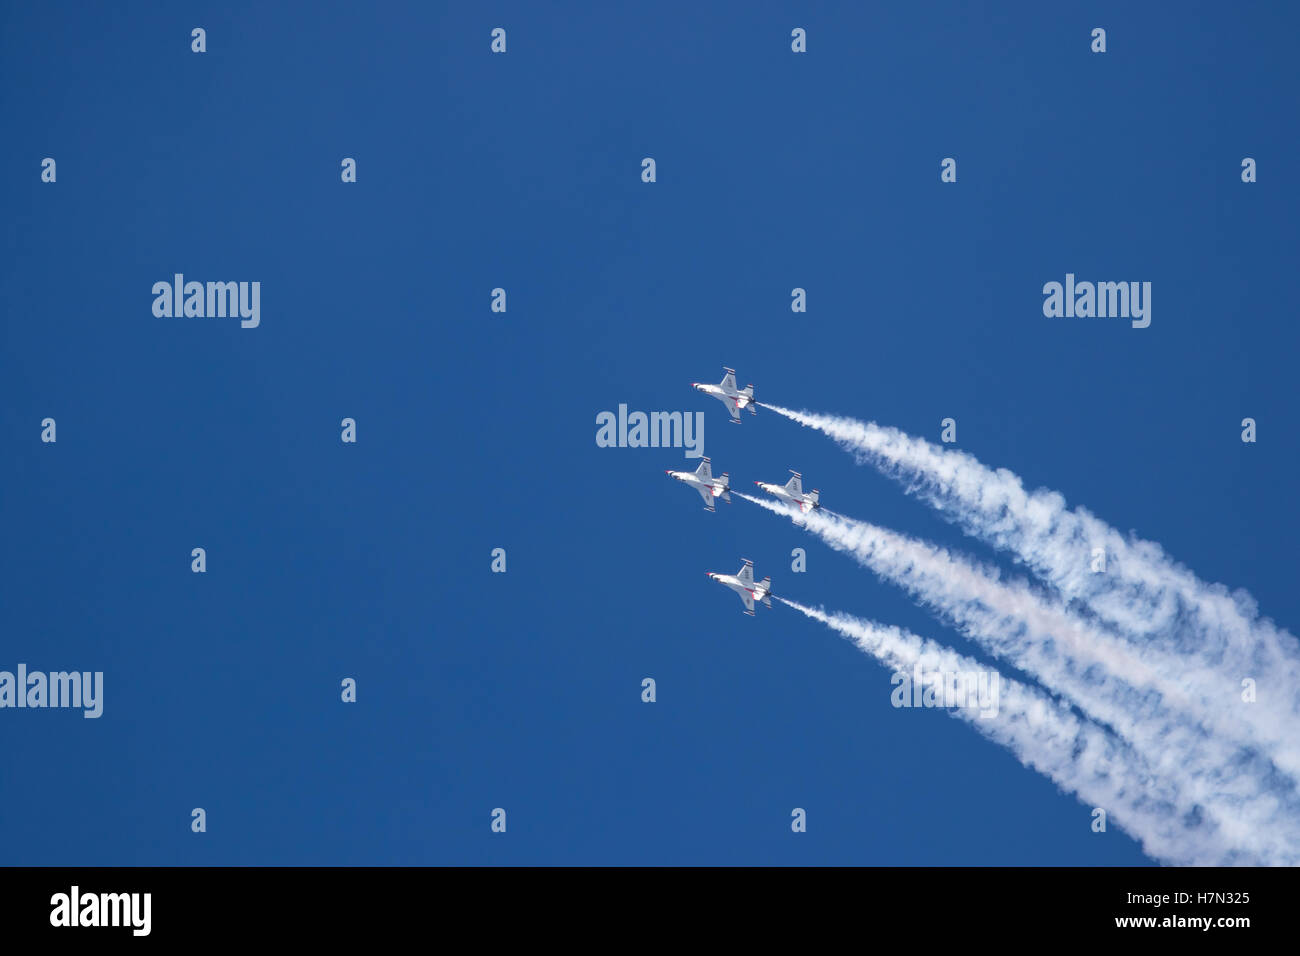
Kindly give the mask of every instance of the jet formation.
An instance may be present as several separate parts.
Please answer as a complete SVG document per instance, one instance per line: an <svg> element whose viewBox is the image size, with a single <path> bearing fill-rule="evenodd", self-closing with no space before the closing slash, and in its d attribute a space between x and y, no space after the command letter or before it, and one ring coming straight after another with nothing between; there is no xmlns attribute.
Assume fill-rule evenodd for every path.
<svg viewBox="0 0 1300 956"><path fill-rule="evenodd" d="M665 474L695 489L702 497L706 511L715 512L715 503L718 497L730 504L730 476L725 472L715 477L712 473L711 458L705 457L694 472L665 470ZM752 562L745 558L742 567L735 575L707 572L709 578L737 592L745 606L745 613L753 617L756 601L771 607L771 578L767 577L756 583L754 579ZM740 423L740 410L746 409L756 415L753 383L742 389L737 389L734 369L723 367L724 375L720 384L690 383L693 388L719 400L727 407L732 422ZM754 485L804 515L821 508L819 490L803 491L802 475L792 470L790 479L783 485L755 481Z"/></svg>

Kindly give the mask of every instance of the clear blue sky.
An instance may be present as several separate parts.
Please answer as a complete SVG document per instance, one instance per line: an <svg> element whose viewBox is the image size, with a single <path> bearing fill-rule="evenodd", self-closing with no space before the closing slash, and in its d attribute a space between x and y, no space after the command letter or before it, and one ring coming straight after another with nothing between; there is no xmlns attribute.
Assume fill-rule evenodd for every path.
<svg viewBox="0 0 1300 956"><path fill-rule="evenodd" d="M705 452L741 486L799 469L833 509L1000 561L829 442L765 412L732 427L720 405L686 387L732 366L768 401L879 420L933 439L952 415L962 448L1161 543L1205 579L1247 588L1282 626L1298 627L1295 368L1295 7L1271 4L491 4L4 4L0 9L0 207L4 208L0 668L104 670L105 712L1 711L0 862L18 864L805 864L1147 864L1123 832L1090 833L1088 808L942 712L892 709L888 673L829 631L781 606L750 619L701 570L733 572L746 555L782 594L971 646L849 560L741 501L711 515L661 471L692 466L677 449L598 449L595 414L618 408L705 411ZM1065 276L1153 282L1153 325L1043 318L1041 286ZM178 271L196 280L260 280L262 323L153 317L151 286ZM1240 183L1241 157L1258 159L1259 183ZM489 53L489 30L508 30L508 54ZM940 159L958 159L958 183L939 183ZM1088 52L1094 26L1108 29L1108 53ZM357 419L358 444L339 442L341 418ZM808 549L808 573L790 573L791 548ZM340 183L341 158L357 158L358 183ZM208 573L190 573L191 548L207 548ZM791 315L793 287L808 289L808 314ZM488 832L493 807L509 812L505 836ZM808 30L808 54L789 52L793 27ZM342 678L358 679L358 703L339 702ZM808 833L790 833L791 808L808 810ZM1258 444L1238 440L1245 416L1259 421ZM207 809L208 833L190 833L191 808ZM42 418L57 419L57 445L39 442ZM508 289L508 313L488 311L496 286ZM194 26L206 28L208 53L189 52ZM657 159L658 183L639 181L644 156ZM507 549L508 572L489 572L494 547ZM644 676L657 679L658 702L640 702ZM57 183L39 182L45 156L57 159Z"/></svg>

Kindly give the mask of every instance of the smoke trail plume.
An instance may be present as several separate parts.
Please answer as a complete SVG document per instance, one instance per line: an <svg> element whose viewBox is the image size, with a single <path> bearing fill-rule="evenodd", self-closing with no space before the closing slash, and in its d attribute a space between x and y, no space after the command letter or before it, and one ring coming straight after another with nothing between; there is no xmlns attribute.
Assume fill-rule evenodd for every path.
<svg viewBox="0 0 1300 956"><path fill-rule="evenodd" d="M741 498L789 518L909 593L978 643L1027 674L1121 738L1158 776L1177 782L1178 789L1247 846L1271 829L1282 846L1300 847L1300 799L1293 781L1281 775L1255 742L1249 727L1216 709L1207 710L1195 684L1183 680L1175 660L1139 656L1123 642L1075 616L1022 581L1001 581L995 569L985 568L944 550L864 522L819 512L802 515L792 508L740 493Z"/></svg>
<svg viewBox="0 0 1300 956"><path fill-rule="evenodd" d="M1002 677L998 714L994 718L982 718L973 707L952 710L986 736L1010 750L1022 764L1041 773L1088 805L1103 808L1157 860L1176 864L1294 864L1298 860L1294 844L1286 845L1267 832L1242 833L1233 820L1212 816L1167 777L1154 774L1139 755L1106 732L1030 686ZM982 668L980 664L938 644L901 629L808 607L784 598L776 599L840 633L887 668L909 674L919 665L929 672L965 673Z"/></svg>
<svg viewBox="0 0 1300 956"><path fill-rule="evenodd" d="M1082 608L1143 651L1158 651L1182 661L1179 677L1192 683L1211 709L1233 722L1245 723L1276 766L1300 780L1300 649L1294 637L1261 616L1250 594L1203 582L1154 543L1123 535L1082 508L1069 509L1060 494L1043 489L1027 493L1018 477L1006 469L992 470L964 452L944 449L890 427L763 404L769 410L820 431L917 494L968 533L1010 553L1049 584L1070 604ZM1096 548L1104 549L1105 572L1092 573L1093 555ZM1253 681L1254 701L1243 700L1246 680Z"/></svg>

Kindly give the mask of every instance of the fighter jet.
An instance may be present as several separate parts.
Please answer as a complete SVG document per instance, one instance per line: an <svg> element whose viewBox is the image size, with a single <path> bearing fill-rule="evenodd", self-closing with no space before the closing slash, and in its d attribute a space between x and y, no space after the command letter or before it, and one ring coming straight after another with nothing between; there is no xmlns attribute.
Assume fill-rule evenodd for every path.
<svg viewBox="0 0 1300 956"><path fill-rule="evenodd" d="M821 507L819 503L819 491L815 489L807 493L803 492L801 486L801 476L798 472L790 471L793 477L783 486L756 481L754 483L764 491L785 502L796 507L804 514Z"/></svg>
<svg viewBox="0 0 1300 956"><path fill-rule="evenodd" d="M754 606L756 600L761 601L770 609L771 577L764 578L761 582L754 583L752 561L743 558L744 564L736 575L728 575L711 572L705 572L709 577L737 592L745 606L745 613L751 617L755 616Z"/></svg>
<svg viewBox="0 0 1300 956"><path fill-rule="evenodd" d="M739 413L741 409L748 408L751 413L756 415L756 407L754 403L754 385L749 383L742 391L736 388L735 370L724 367L724 377L718 386L705 383L691 383L691 387L724 402L731 416L731 421L739 423L740 419Z"/></svg>
<svg viewBox="0 0 1300 956"><path fill-rule="evenodd" d="M694 472L665 470L667 475L696 489L704 499L706 510L715 512L715 499L720 498L728 503L731 502L729 491L729 476L726 472L715 478L711 474L710 458L704 457L700 465Z"/></svg>

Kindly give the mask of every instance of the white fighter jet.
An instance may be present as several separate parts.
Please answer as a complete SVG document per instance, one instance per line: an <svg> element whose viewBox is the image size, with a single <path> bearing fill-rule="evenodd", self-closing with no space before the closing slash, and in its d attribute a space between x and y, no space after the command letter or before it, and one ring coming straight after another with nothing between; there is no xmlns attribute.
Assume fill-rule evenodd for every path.
<svg viewBox="0 0 1300 956"><path fill-rule="evenodd" d="M742 391L736 388L735 370L724 367L724 377L719 385L703 383L691 383L691 387L724 402L731 416L731 421L740 423L739 411L746 408L756 416L756 407L754 403L754 385L749 383Z"/></svg>
<svg viewBox="0 0 1300 956"><path fill-rule="evenodd" d="M771 577L764 578L761 582L754 583L752 561L743 558L744 564L735 576L709 572L705 572L709 577L737 592L745 606L745 613L751 617L755 616L755 601L761 601L770 609Z"/></svg>
<svg viewBox="0 0 1300 956"><path fill-rule="evenodd" d="M704 457L700 465L694 472L665 470L667 475L694 488L700 493L709 512L715 512L715 499L720 498L728 503L731 502L729 491L729 476L726 472L715 478L711 474L710 458Z"/></svg>
<svg viewBox="0 0 1300 956"><path fill-rule="evenodd" d="M792 478L783 486L757 481L753 482L764 491L782 501L799 509L801 513L806 514L821 507L819 501L819 490L815 489L808 493L804 493L801 486L801 475L791 470Z"/></svg>

